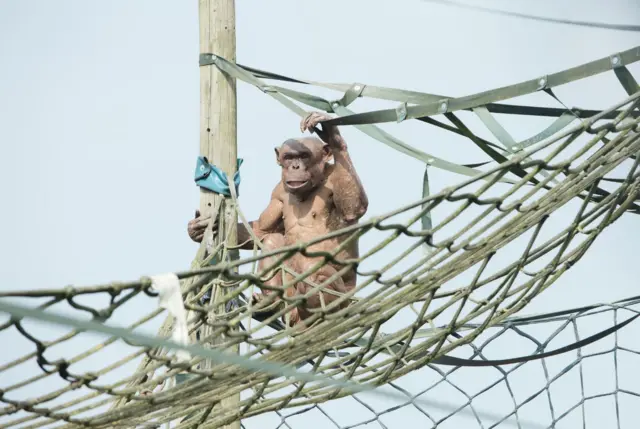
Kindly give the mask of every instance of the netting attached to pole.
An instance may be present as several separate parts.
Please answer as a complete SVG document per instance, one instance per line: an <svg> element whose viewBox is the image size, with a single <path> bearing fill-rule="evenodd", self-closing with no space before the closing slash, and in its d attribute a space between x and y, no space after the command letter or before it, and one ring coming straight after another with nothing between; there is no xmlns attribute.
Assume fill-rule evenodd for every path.
<svg viewBox="0 0 640 429"><path fill-rule="evenodd" d="M480 95L444 100L437 96L406 92L403 104L395 109L353 115L345 113L346 105L369 90L392 99L402 93L355 84L349 87L341 100L324 104L321 98L300 92L262 85L260 78L287 80L281 76L244 68L217 58L213 63L233 76L250 82L302 115L306 112L293 101L347 114L335 121L357 126L367 134L431 166L469 177L464 181L415 202L314 241L263 253L256 247L253 255L231 263L226 256L235 249L227 245L211 253L221 262L198 261L190 271L179 273L192 340L205 344L215 337L222 351L240 346L240 356L256 365L264 364L264 372L236 362L216 361L205 369L199 365L205 357L195 354L188 364L177 362L162 341L140 347L130 338L124 343L113 330L105 342L78 328L60 332L26 319L12 318L0 313L0 338L14 345L0 359L0 424L6 428L67 427L129 427L174 422L178 428L210 428L289 408L307 407L321 413L320 403L346 397L358 402L348 389L295 375L284 377L265 371L269 362L296 367L299 372L374 387L410 378L447 357L467 358L459 354L468 347L482 348L483 338L491 332L521 332L509 319L577 262L606 227L624 215L639 215L640 90L625 65L640 58L636 49L540 80L500 89ZM149 277L138 281L85 287L1 293L2 303L10 299L46 312L72 309L80 329L90 320L149 334L161 325L161 336L167 336L173 321L161 309L140 314L155 296ZM327 262L341 267L340 274L354 267L358 274L357 288L326 306L314 310L307 329L285 327L279 320L333 280L315 286L306 296L282 297L287 306L266 319L256 320L256 308L246 303L252 292L263 285L262 276L298 252L316 260L317 264L281 288L272 288L279 296L292 283L304 281ZM538 90L554 95L551 87L612 69L629 96L610 108L585 118L585 111L537 108L493 103ZM458 165L414 149L372 124L389 120L392 111L399 121L416 118L468 138L491 158L480 166ZM557 114L558 118L542 132L516 145L493 115L501 111L519 114ZM470 109L494 135L499 143L488 142L471 132L455 111ZM358 259L340 261L336 256L351 240L368 239ZM330 253L317 251L313 244L339 235L349 239ZM222 399L239 392L243 395L239 407L216 407ZM275 262L262 273L257 272L257 260L274 255ZM393 410L374 411L371 418L379 425ZM234 288L231 294L208 293L215 288ZM454 371L475 378L476 368ZM452 126L430 118L443 113ZM440 368L437 383L449 384ZM519 397L510 411L513 419L521 401ZM444 417L430 416L424 422L434 424ZM428 99L434 102L412 106L407 103ZM205 326L208 335L194 337ZM347 302L351 305L336 312L337 307ZM405 405L414 410L417 399ZM463 402L475 395L462 394ZM219 300L202 301L205 295ZM562 418L554 411L551 420Z"/></svg>

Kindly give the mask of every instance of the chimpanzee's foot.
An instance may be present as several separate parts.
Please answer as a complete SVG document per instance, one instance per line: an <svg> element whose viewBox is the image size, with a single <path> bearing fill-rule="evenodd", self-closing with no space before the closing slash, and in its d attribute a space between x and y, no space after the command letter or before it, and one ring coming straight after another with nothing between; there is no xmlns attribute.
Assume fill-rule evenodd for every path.
<svg viewBox="0 0 640 429"><path fill-rule="evenodd" d="M258 314L264 318L268 317L274 314L278 311L282 309L285 305L283 300L272 292L266 293L253 293L251 300L252 309L254 314ZM270 297L270 295L274 295L275 299Z"/></svg>
<svg viewBox="0 0 640 429"><path fill-rule="evenodd" d="M289 312L283 316L285 324L287 324L287 320L285 319L288 319L288 326L292 327L296 325L302 321L300 314L297 307L295 308L294 308Z"/></svg>
<svg viewBox="0 0 640 429"><path fill-rule="evenodd" d="M295 327L298 334L306 330L309 326L306 324L305 319L309 317L308 312L295 308L290 311L284 315L282 317L284 324L288 327ZM301 316L306 313L306 317Z"/></svg>

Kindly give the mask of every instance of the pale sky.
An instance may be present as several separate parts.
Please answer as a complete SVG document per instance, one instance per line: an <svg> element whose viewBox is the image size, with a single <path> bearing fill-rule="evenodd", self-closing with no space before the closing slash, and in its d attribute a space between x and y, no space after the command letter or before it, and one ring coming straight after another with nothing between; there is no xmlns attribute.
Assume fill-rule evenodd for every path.
<svg viewBox="0 0 640 429"><path fill-rule="evenodd" d="M170 1L0 0L0 147L4 168L0 169L3 203L0 226L1 290L21 290L98 284L187 269L198 247L186 235L186 224L198 206L198 190L193 181L199 134L198 3ZM345 83L357 82L453 96L462 96L542 76L640 45L640 34L536 22L497 16L413 0L327 0L322 2L237 0L237 61L242 64L303 79ZM533 313L615 300L638 294L637 268L638 218L628 214L606 230L581 261L523 311ZM252 86L238 84L238 153L243 159L240 203L250 221L260 215L279 176L272 147L299 134L298 117ZM421 163L378 143L353 128L342 131L370 199L368 218L419 199L423 170ZM586 1L582 0L479 0L474 4L558 18L624 24L640 23L640 7L637 0ZM468 140L416 122L382 127L410 144L451 161L469 163L487 160ZM612 72L557 89L556 94L570 106L595 109L606 108L627 97ZM498 118L519 141L541 131L551 120L512 117ZM431 188L436 191L466 178L432 169ZM0 351L0 365L32 349L27 343L15 343L7 360ZM549 97L538 94L516 102L558 107ZM359 100L352 109L359 111L391 106L384 103ZM386 421L387 427L404 427L415 422L407 415ZM0 387L24 377L18 372L0 375ZM492 358L526 354L505 345ZM158 304L147 297L136 311L147 314ZM613 374L609 367L593 370L594 377L610 380ZM490 137L480 122L468 120L482 137ZM1 332L2 342L14 344L15 333ZM636 63L628 68L640 81L640 66ZM103 365L120 357L105 351ZM375 236L362 242L366 249L381 239ZM558 224L570 223L571 211Z"/></svg>

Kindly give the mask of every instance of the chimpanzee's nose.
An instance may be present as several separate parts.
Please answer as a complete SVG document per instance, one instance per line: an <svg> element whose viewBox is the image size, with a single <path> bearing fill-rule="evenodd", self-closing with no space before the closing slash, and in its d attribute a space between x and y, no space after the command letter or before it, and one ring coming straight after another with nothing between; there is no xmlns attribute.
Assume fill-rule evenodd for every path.
<svg viewBox="0 0 640 429"><path fill-rule="evenodd" d="M298 168L299 170L299 165L295 164L291 166L293 167L292 168L297 170Z"/></svg>

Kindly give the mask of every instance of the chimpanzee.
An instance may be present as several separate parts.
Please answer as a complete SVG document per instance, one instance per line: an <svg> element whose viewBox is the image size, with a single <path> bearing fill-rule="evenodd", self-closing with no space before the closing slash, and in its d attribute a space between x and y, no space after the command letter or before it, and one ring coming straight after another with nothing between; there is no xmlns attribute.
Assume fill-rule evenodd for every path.
<svg viewBox="0 0 640 429"><path fill-rule="evenodd" d="M351 160L344 140L336 126L321 124L322 130L316 127L322 120L331 119L327 114L313 112L303 118L300 124L301 132L317 132L321 139L314 137L305 137L287 140L279 147L275 148L277 162L281 169L281 180L272 192L269 204L257 220L250 223L254 233L262 241L265 248L271 250L302 242L306 242L355 223L367 212L368 198ZM290 314L290 324L294 325L308 318L312 314L306 310L321 307L321 299L317 293L306 300L305 305L293 309ZM300 274L317 263L320 258L311 258L298 253L283 263L293 271ZM189 236L196 242L201 241L210 218L196 213L196 218L188 223ZM352 269L326 287L342 293L354 289L356 282L356 272ZM343 267L329 262L307 279L314 283L321 284ZM333 251L349 234L321 241L308 247L308 251ZM355 240L335 257L339 260L358 258L358 244ZM243 224L238 224L238 243L245 243L244 249L253 249L251 237ZM285 291L287 296L307 293L311 287L303 281ZM283 284L282 271L277 269L277 273L265 283L274 286ZM275 257L269 257L260 261L260 270L264 269L273 263ZM339 297L328 293L322 293L323 303L328 304ZM262 294L254 294L253 301L257 302L272 291L264 290ZM285 280L290 281L293 277L285 272Z"/></svg>

